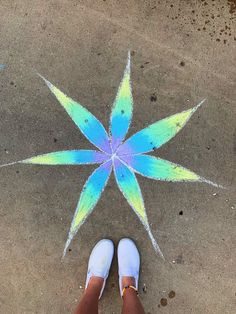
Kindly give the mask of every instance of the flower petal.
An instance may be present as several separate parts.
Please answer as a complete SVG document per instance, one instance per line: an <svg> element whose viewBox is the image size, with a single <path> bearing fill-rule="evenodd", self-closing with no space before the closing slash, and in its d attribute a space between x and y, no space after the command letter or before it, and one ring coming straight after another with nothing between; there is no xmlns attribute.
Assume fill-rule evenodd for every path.
<svg viewBox="0 0 236 314"><path fill-rule="evenodd" d="M164 181L179 182L203 182L207 183L216 187L223 187L219 185L202 177L191 171L175 163L152 156L146 155L127 155L121 157L124 162L136 172L144 176L152 179Z"/></svg>
<svg viewBox="0 0 236 314"><path fill-rule="evenodd" d="M67 151L60 151L48 153L29 158L21 161L19 163L33 164L48 165L70 165L91 164L97 164L102 163L107 160L109 156L105 154L98 151L90 150L69 150Z"/></svg>
<svg viewBox="0 0 236 314"><path fill-rule="evenodd" d="M122 162L116 158L114 160L114 169L116 181L119 188L122 193L142 223L148 233L155 251L157 252L164 258L159 246L153 236L149 225L144 205L143 199L139 185L137 180L133 172Z"/></svg>
<svg viewBox="0 0 236 314"><path fill-rule="evenodd" d="M112 140L112 148L114 152L118 147L125 137L129 127L132 117L133 102L131 86L130 75L130 51L128 57L127 64L125 69L123 78L118 90L117 95L113 107L111 115L110 124L111 122L110 129Z"/></svg>
<svg viewBox="0 0 236 314"><path fill-rule="evenodd" d="M129 156L122 156L122 160L130 166L135 171L142 175L152 179L167 181L201 181L201 177L189 170L176 164L153 156L145 155L133 155Z"/></svg>
<svg viewBox="0 0 236 314"><path fill-rule="evenodd" d="M148 152L154 150L158 148L167 142L177 134L185 125L192 115L204 101L204 100L197 105L197 106L193 108L171 116L159 121L136 133L128 139L118 148L117 153L119 156L129 154L138 154Z"/></svg>
<svg viewBox="0 0 236 314"><path fill-rule="evenodd" d="M88 140L97 147L107 153L111 153L109 138L107 133L104 127L98 119L85 108L77 102L67 96L63 93L56 87L40 75L47 85L51 91L67 112L71 118L81 131Z"/></svg>
<svg viewBox="0 0 236 314"><path fill-rule="evenodd" d="M110 175L112 167L112 163L111 160L102 165L94 171L88 179L83 188L71 225L67 241L64 250L63 257L65 256L67 249L70 243L80 227L85 221L97 203L105 187Z"/></svg>

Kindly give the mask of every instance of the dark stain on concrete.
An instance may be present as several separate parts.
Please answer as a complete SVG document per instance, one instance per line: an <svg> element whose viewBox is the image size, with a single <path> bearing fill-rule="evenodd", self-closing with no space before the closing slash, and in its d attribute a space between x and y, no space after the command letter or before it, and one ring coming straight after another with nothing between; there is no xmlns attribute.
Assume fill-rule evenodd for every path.
<svg viewBox="0 0 236 314"><path fill-rule="evenodd" d="M234 13L236 12L236 0L228 0L229 9L229 13L233 14Z"/></svg>
<svg viewBox="0 0 236 314"><path fill-rule="evenodd" d="M176 295L175 291L171 290L168 295L170 299L174 298Z"/></svg>
<svg viewBox="0 0 236 314"><path fill-rule="evenodd" d="M164 308L165 305L166 307L168 303L166 298L161 298L160 303Z"/></svg>
<svg viewBox="0 0 236 314"><path fill-rule="evenodd" d="M157 96L154 92L150 97L151 102L156 102L157 100Z"/></svg>
<svg viewBox="0 0 236 314"><path fill-rule="evenodd" d="M179 20L181 26L186 25L184 26L191 25L190 31L192 32L196 31L199 32L203 31L213 39L220 43L221 42L225 45L229 45L229 41L232 37L232 41L233 40L231 28L232 25L235 33L235 29L233 21L236 17L236 0L231 0L225 1L226 5L222 5L221 1L205 1L200 0L201 4L196 7L197 8L192 8L193 5L191 1L181 3L172 3L170 6L170 10L167 16L169 18L173 21L177 19ZM219 29L223 22L224 25L225 23L223 31ZM190 13L188 18L186 18L186 13L188 10L188 8ZM225 36L220 40L218 37L218 35ZM228 33L224 30L229 30ZM230 17L226 16L230 14Z"/></svg>

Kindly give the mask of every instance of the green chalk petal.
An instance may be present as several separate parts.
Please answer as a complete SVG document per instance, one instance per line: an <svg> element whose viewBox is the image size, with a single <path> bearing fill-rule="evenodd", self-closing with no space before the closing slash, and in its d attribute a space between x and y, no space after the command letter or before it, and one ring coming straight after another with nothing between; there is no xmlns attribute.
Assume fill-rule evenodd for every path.
<svg viewBox="0 0 236 314"><path fill-rule="evenodd" d="M130 75L130 54L129 52L127 64L122 81L119 87L117 95L113 106L110 123L110 130L112 138L112 148L114 152L116 149L125 137L129 127L132 117L133 102L131 86Z"/></svg>
<svg viewBox="0 0 236 314"><path fill-rule="evenodd" d="M29 158L19 162L22 163L30 164L51 165L73 165L90 164L94 164L101 163L107 160L109 156L101 152L92 150L70 150L68 151L60 151L48 153Z"/></svg>
<svg viewBox="0 0 236 314"><path fill-rule="evenodd" d="M202 181L202 178L193 172L183 167L171 162L153 156L145 155L134 155L132 156L122 156L122 160L126 163L133 169L140 174L149 178L156 179L154 180L171 181L175 182L182 181Z"/></svg>
<svg viewBox="0 0 236 314"><path fill-rule="evenodd" d="M111 161L108 161L95 170L92 174L88 179L84 186L73 218L70 229L67 241L65 247L63 257L66 253L66 251L70 243L80 227L84 222L91 212L97 203L105 187L110 175L112 167Z"/></svg>
<svg viewBox="0 0 236 314"><path fill-rule="evenodd" d="M123 162L115 158L114 161L114 171L117 184L120 190L140 220L147 232L149 236L153 246L156 252L163 258L164 258L159 246L154 237L151 231L147 217L141 190L135 175Z"/></svg>
<svg viewBox="0 0 236 314"><path fill-rule="evenodd" d="M138 154L148 152L156 149L160 147L167 142L172 138L182 129L193 114L197 109L204 101L204 100L197 105L197 106L193 108L171 116L159 121L136 133L128 139L118 148L117 152L119 155Z"/></svg>
<svg viewBox="0 0 236 314"><path fill-rule="evenodd" d="M90 142L100 149L108 153L111 153L110 141L107 133L104 127L98 119L85 108L77 102L70 98L62 92L56 87L44 78L41 76L51 91L57 99L67 112L71 118L81 131L86 137Z"/></svg>

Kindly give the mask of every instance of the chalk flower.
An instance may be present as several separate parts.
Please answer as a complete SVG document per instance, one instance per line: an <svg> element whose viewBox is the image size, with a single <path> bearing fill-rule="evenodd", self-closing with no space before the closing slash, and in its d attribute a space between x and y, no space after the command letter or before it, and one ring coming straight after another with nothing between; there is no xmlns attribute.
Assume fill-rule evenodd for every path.
<svg viewBox="0 0 236 314"><path fill-rule="evenodd" d="M43 77L42 78L60 103L83 134L97 149L95 150L72 150L52 152L19 161L18 163L48 165L72 165L99 164L99 166L90 176L84 185L74 214L65 246L63 256L65 256L68 247L79 229L93 210L99 199L104 189L113 170L117 185L129 204L140 220L148 234L155 250L163 257L163 255L151 231L148 220L140 187L135 174L137 173L148 178L156 180L178 182L182 181L189 182L203 182L217 186L214 182L209 181L189 170L172 162L146 154L157 149L174 137L185 125L192 115L200 106L204 100L195 107L173 115L150 125L136 133L129 138L125 139L132 117L133 103L130 74L130 53L128 59L123 78L120 84L112 109L110 120L110 129L108 134L102 124L96 117L80 104L67 96Z"/></svg>

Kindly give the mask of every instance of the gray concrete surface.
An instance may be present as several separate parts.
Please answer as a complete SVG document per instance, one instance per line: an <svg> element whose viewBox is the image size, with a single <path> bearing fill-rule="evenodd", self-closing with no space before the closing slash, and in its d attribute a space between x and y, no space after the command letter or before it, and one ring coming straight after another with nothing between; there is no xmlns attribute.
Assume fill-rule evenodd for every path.
<svg viewBox="0 0 236 314"><path fill-rule="evenodd" d="M0 169L1 208L0 233L1 250L0 265L0 312L4 314L47 313L71 313L83 292L88 257L94 244L102 237L112 238L116 244L121 237L129 236L134 238L142 254L142 268L140 282L140 295L147 313L234 314L236 309L235 242L235 95L236 53L235 1L190 1L134 1L71 0L29 1L0 0L0 63L8 66L0 71L0 164L55 150L92 147L76 128L35 72L40 73L72 97L78 100L90 110L108 127L110 108L124 69L128 49L132 49L132 69L133 91L135 105L133 121L129 134L161 118L191 107L204 97L208 101L194 116L183 131L155 154L179 163L214 181L224 185L227 189L219 189L203 184L179 184L156 182L139 177L152 229L166 257L165 263L155 254L147 235L119 191L112 177L94 212L78 233L63 263L60 260L72 216L83 185L94 167L58 167L18 165ZM100 308L102 314L120 313L121 300L118 293L117 266L115 259ZM171 290L175 292L174 299L167 296Z"/></svg>

